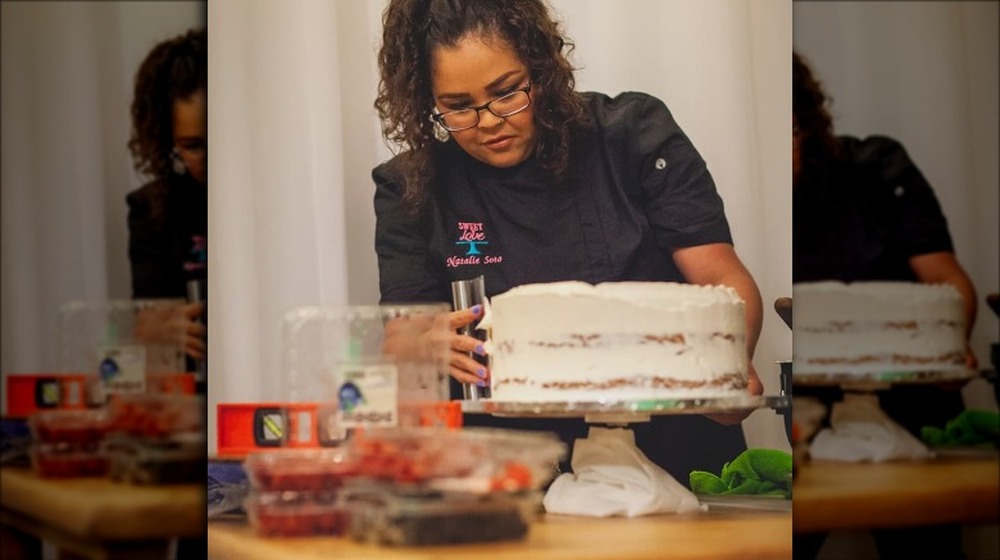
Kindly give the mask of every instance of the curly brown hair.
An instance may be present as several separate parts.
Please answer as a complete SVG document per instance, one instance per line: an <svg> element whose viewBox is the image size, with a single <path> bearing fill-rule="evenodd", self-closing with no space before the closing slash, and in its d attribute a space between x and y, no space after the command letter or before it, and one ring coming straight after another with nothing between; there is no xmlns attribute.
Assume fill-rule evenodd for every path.
<svg viewBox="0 0 1000 560"><path fill-rule="evenodd" d="M575 91L574 67L568 59L575 45L566 37L542 0L392 0L383 14L383 36L378 58L380 78L375 106L381 119L384 138L404 150L404 200L414 210L428 198L428 184L434 177L432 146L437 142L429 115L434 103L432 92L430 60L433 49L440 46L454 47L468 32L499 39L510 46L529 69L535 124L538 129L538 142L535 149L544 171L555 181L563 182L570 159L570 142L576 127L585 123L582 98Z"/></svg>
<svg viewBox="0 0 1000 560"><path fill-rule="evenodd" d="M167 179L172 173L171 152L173 148L173 104L175 100L187 98L207 86L207 38L205 30L195 29L176 37L157 44L146 57L136 73L134 94L131 109L132 127L128 144L137 171L161 179Z"/></svg>
<svg viewBox="0 0 1000 560"><path fill-rule="evenodd" d="M818 162L838 157L839 149L834 133L831 114L827 108L831 100L823 90L821 85L802 56L793 51L793 114L797 133L801 139L801 154L804 170L814 169Z"/></svg>

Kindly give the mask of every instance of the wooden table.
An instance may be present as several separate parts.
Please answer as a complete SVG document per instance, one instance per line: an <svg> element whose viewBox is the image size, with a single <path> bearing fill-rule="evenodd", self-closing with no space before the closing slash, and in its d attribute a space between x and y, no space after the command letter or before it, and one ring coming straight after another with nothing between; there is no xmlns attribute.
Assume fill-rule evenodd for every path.
<svg viewBox="0 0 1000 560"><path fill-rule="evenodd" d="M209 523L208 534L209 558L215 560L243 559L250 560L271 560L277 558L295 558L299 560L328 560L332 558L408 560L447 560L451 559L500 560L653 560L674 559L693 560L734 558L791 559L792 518L789 513L777 512L720 510L693 514L601 519L552 515L545 515L531 526L528 537L523 541L474 545L397 548L355 543L347 537L329 537L276 539L257 537L244 520L217 520Z"/></svg>
<svg viewBox="0 0 1000 560"><path fill-rule="evenodd" d="M797 534L836 530L916 526L949 523L983 523L997 520L1000 501L1000 461L994 456L981 458L940 458L924 461L865 463L808 462L798 468L793 486L793 507L794 529Z"/></svg>
<svg viewBox="0 0 1000 560"><path fill-rule="evenodd" d="M0 472L2 514L0 518L6 537L14 537L21 541L39 539L51 542L61 550L87 558L164 558L170 539L178 537L192 537L205 535L205 490L203 485L135 486L116 483L102 478L45 479L37 477L30 469L5 467Z"/></svg>

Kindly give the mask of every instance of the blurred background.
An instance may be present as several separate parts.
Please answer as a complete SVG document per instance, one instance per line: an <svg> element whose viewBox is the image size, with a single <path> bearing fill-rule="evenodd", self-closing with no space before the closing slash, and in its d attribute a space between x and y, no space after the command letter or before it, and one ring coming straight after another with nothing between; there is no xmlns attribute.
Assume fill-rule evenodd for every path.
<svg viewBox="0 0 1000 560"><path fill-rule="evenodd" d="M2 231L2 373L52 372L58 369L56 345L57 307L67 302L131 298L125 194L149 180L136 174L127 146L135 72L151 48L159 42L205 24L204 2L6 2L2 2Z"/></svg>
<svg viewBox="0 0 1000 560"><path fill-rule="evenodd" d="M830 107L835 132L863 138L876 133L898 139L934 190L948 223L958 260L967 271L978 292L979 313L971 341L981 367L990 368L989 346L1000 341L997 318L984 303L985 294L1000 291L1000 226L998 218L1000 188L998 94L998 27L1000 3L992 2L795 2L793 6L793 42L795 50L804 56L833 102ZM831 532L817 558L871 558L878 556L869 531ZM990 525L964 527L964 552L971 558L997 558L998 527ZM962 393L968 408L998 410L992 387L981 378L967 384Z"/></svg>
<svg viewBox="0 0 1000 560"><path fill-rule="evenodd" d="M805 57L833 101L830 107L835 132L863 138L875 134L897 138L933 188L948 222L957 257L977 288L980 310L971 341L981 366L989 367L989 345L1000 338L998 320L982 300L987 293L1000 291L1000 199L998 106L998 4L994 2L795 2L794 7L794 48ZM968 387L965 396L981 407L996 406L985 383L979 380Z"/></svg>

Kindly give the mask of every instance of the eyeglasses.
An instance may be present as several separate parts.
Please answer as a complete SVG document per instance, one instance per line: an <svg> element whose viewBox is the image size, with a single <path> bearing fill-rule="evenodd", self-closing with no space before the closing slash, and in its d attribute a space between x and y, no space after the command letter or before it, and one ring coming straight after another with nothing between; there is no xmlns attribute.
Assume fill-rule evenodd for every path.
<svg viewBox="0 0 1000 560"><path fill-rule="evenodd" d="M532 87L530 83L509 93L478 106L442 113L432 112L431 119L439 123L447 130L451 132L463 131L478 126L480 119L480 112L485 109L499 118L506 118L523 111L529 107L531 103L530 91Z"/></svg>

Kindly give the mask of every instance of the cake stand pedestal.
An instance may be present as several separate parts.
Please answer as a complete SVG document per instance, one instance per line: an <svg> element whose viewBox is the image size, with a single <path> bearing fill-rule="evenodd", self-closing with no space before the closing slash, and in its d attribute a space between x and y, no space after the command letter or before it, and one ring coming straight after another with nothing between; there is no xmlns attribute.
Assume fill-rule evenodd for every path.
<svg viewBox="0 0 1000 560"><path fill-rule="evenodd" d="M892 386L968 382L981 376L982 372L969 368L959 368L950 370L933 370L910 372L874 372L861 374L853 373L792 374L793 387L810 388L834 387L840 388L844 395L853 394L875 394L876 392L890 390ZM825 411L816 432L830 424L833 403L824 403ZM931 449L936 453L941 449Z"/></svg>
<svg viewBox="0 0 1000 560"><path fill-rule="evenodd" d="M787 395L775 396L761 396L742 395L734 397L628 401L616 400L603 400L583 402L499 402L491 400L476 400L462 401L462 412L516 418L583 418L587 424L595 424L624 429L630 424L649 422L652 416L688 414L706 415L717 414L748 413L760 408L771 408L778 411L791 409L791 397ZM774 509L777 502L773 499L762 500L749 496L739 500L739 508L755 508L754 503L758 503L760 509ZM714 496L708 501L698 496L700 502L713 508L728 508L727 496ZM783 500L778 509L784 509L785 501L790 509L790 500ZM672 476L661 470L665 476ZM637 447L634 451L642 453Z"/></svg>

